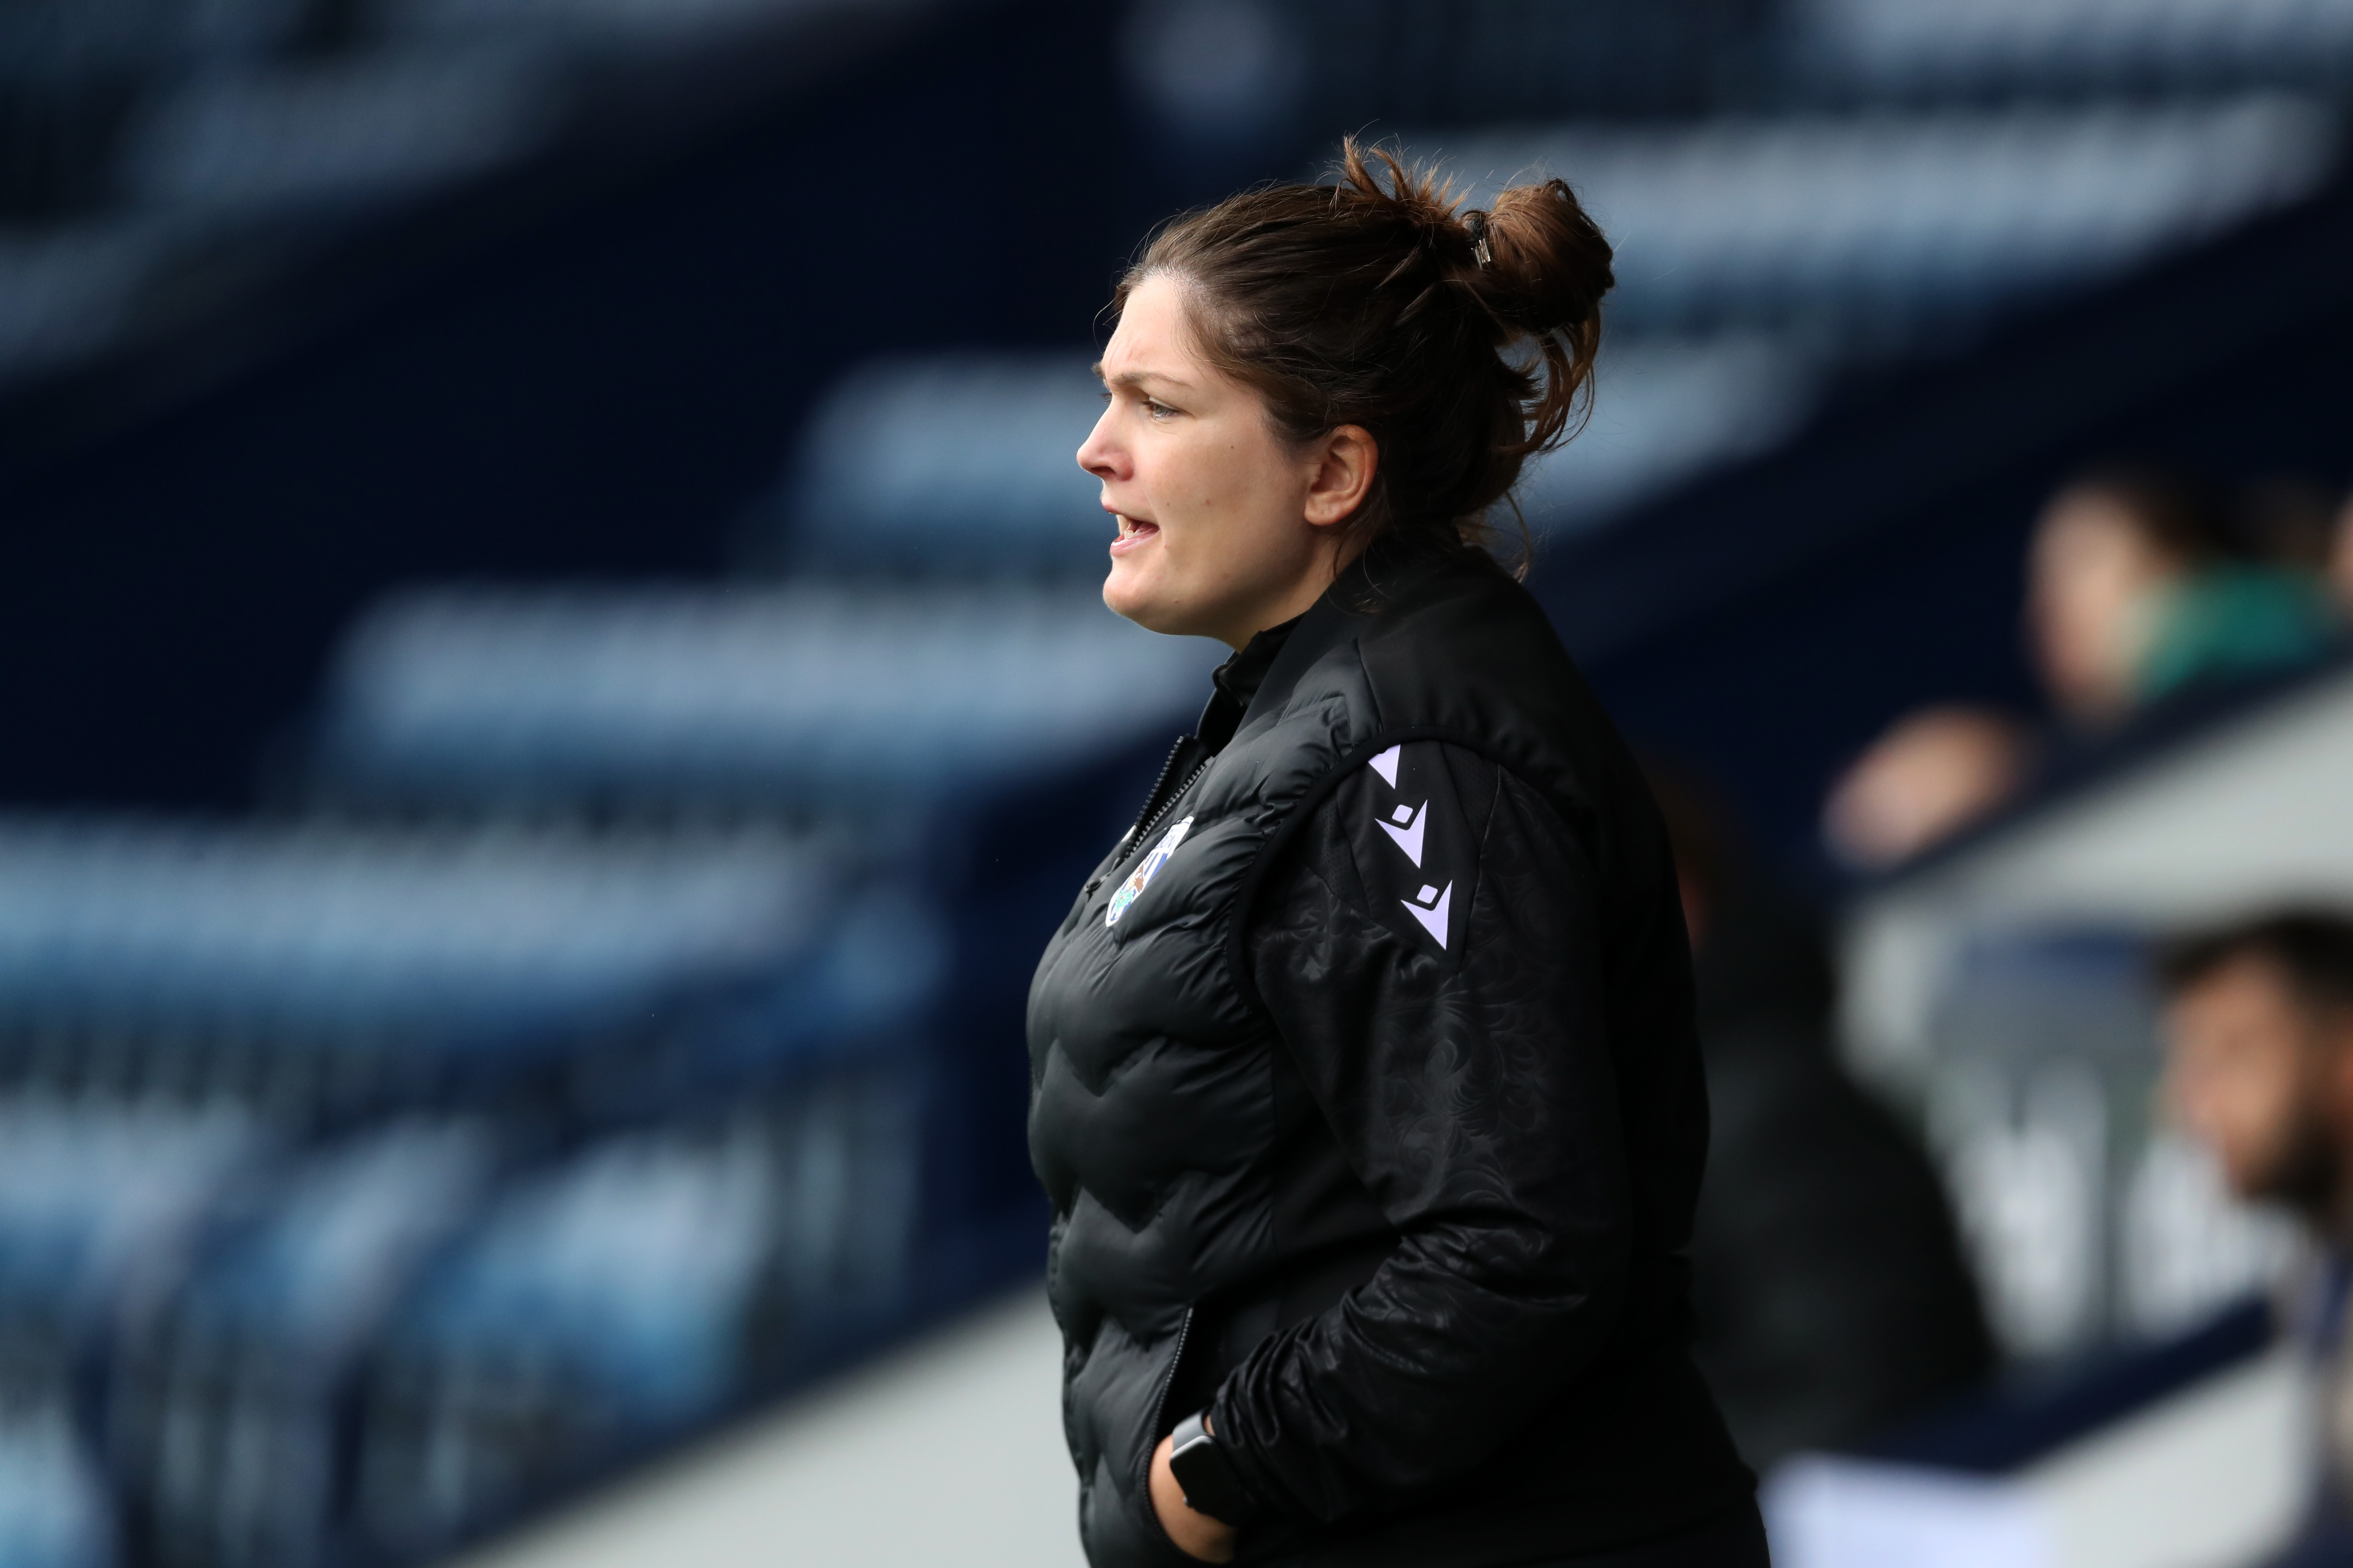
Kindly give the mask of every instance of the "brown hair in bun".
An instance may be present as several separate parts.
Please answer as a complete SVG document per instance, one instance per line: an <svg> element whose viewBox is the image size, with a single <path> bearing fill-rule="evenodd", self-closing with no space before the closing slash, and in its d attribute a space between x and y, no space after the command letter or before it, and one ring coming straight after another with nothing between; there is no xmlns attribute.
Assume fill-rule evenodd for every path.
<svg viewBox="0 0 2353 1568"><path fill-rule="evenodd" d="M1220 370L1261 392L1280 434L1300 443L1343 425L1360 425L1376 438L1381 458L1372 492L1349 526L1366 537L1410 532L1458 546L1486 542L1489 511L1508 495L1526 459L1566 440L1585 408L1600 327L1599 301L1612 283L1610 246L1561 179L1507 187L1486 211L1467 211L1440 174L1376 148L1369 160L1353 138L1343 142L1340 177L1333 185L1272 184L1171 221L1119 283L1114 308L1148 277L1168 275L1185 289L1201 350Z"/></svg>

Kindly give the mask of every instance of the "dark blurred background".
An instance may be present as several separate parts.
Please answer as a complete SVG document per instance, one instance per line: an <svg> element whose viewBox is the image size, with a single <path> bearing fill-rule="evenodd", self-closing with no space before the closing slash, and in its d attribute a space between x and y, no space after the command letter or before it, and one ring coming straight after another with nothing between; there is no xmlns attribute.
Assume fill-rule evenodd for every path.
<svg viewBox="0 0 2353 1568"><path fill-rule="evenodd" d="M1017 5L309 5L280 0L24 4L9 13L1 475L10 528L5 792L20 801L241 806L253 797L257 761L305 710L339 628L387 584L454 575L712 574L746 559L747 527L818 394L855 362L892 351L1085 349L1111 279L1152 220L1256 178L1314 174L1344 131L1401 136L1481 175L1581 163L1604 216L1622 205L1621 377L1644 403L1592 431L1599 506L1569 495L1540 577L1631 729L1736 777L1768 834L1794 839L1836 759L1925 689L2028 697L2012 591L2031 507L2085 451L2163 452L2227 482L2287 472L2345 478L2324 376L2344 346L2328 204L2337 128L2320 97L2345 68L2281 22L2214 37L1998 37L1989 23L1883 25L1856 8L1740 4Z"/></svg>
<svg viewBox="0 0 2353 1568"><path fill-rule="evenodd" d="M1683 858L1722 1131L1702 1237L1703 1355L1759 1468L1831 1449L2009 1479L2240 1361L2225 1312L2283 1267L2281 1223L2237 1209L2148 1105L2158 1057L2142 949L2173 925L2286 896L2353 896L2336 599L2353 341L2352 4L2316 0L0 0L0 1566L414 1561L448 1554L964 1314L1035 1273L1043 1220L1023 1154L1020 1009L1032 953L1140 794L1219 655L1117 624L1093 598L1106 527L1076 466L1110 287L1152 223L1261 179L1321 177L1345 132L1447 162L1472 196L1531 174L1570 179L1620 247L1592 422L1525 483L1535 589L1656 774ZM2232 1444L2209 1535L2099 1515L2114 1563L2250 1562L2290 1488L2287 1440ZM1843 1528L1886 1503L1860 1458L1780 1494L1784 1559L1836 1564Z"/></svg>

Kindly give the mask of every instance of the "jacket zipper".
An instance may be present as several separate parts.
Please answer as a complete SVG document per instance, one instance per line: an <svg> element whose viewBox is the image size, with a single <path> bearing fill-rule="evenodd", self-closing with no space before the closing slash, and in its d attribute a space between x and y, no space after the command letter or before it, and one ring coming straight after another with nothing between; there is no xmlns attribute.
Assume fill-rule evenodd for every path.
<svg viewBox="0 0 2353 1568"><path fill-rule="evenodd" d="M1114 847L1121 850L1138 837L1154 816L1170 782L1189 736L1179 736L1173 744L1134 821Z"/></svg>
<svg viewBox="0 0 2353 1568"><path fill-rule="evenodd" d="M1178 1328L1174 1355L1161 1381L1153 1409L1141 1481L1143 1512L1151 1531L1165 1542L1175 1544L1161 1521L1151 1496L1151 1478L1154 1457L1162 1436L1161 1426L1176 1375L1181 1366L1196 1309L1188 1305Z"/></svg>
<svg viewBox="0 0 2353 1568"><path fill-rule="evenodd" d="M1176 804L1206 771L1213 758L1204 758L1200 763L1173 790L1148 819L1133 831L1134 839L1139 842L1149 835L1174 808Z"/></svg>
<svg viewBox="0 0 2353 1568"><path fill-rule="evenodd" d="M1190 736L1181 736L1175 742L1134 823L1113 847L1111 868L1091 879L1082 890L1082 897L1090 897L1123 863L1130 848L1159 822L1207 769L1215 755L1205 757L1173 791L1168 786Z"/></svg>
<svg viewBox="0 0 2353 1568"><path fill-rule="evenodd" d="M1179 1326L1174 1353L1155 1397L1148 1436L1143 1478L1144 1512L1153 1530L1164 1540L1170 1540L1151 1500L1150 1486L1153 1460L1161 1438L1166 1404L1184 1355L1196 1310L1188 1304Z"/></svg>
<svg viewBox="0 0 2353 1568"><path fill-rule="evenodd" d="M1174 1380L1181 1365L1196 1310L1188 1305L1181 1321L1176 1339L1175 1352L1162 1380L1154 1407L1151 1429L1151 1439L1155 1447L1159 1439L1167 1400L1173 1388Z"/></svg>

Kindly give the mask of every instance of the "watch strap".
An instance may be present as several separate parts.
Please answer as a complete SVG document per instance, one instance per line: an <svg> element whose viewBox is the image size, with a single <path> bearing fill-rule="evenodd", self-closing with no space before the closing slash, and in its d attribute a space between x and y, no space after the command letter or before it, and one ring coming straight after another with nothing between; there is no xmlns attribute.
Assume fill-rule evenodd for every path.
<svg viewBox="0 0 2353 1568"><path fill-rule="evenodd" d="M1261 1511L1230 1465L1229 1458L1206 1425L1207 1411L1198 1411L1180 1421L1172 1434L1170 1469L1184 1492L1187 1506L1221 1522L1238 1527L1250 1521Z"/></svg>

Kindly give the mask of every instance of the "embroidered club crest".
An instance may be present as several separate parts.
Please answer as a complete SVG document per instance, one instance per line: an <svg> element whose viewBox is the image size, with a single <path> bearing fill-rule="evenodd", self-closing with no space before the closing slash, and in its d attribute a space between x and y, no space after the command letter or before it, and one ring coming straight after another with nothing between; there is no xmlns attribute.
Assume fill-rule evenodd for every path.
<svg viewBox="0 0 2353 1568"><path fill-rule="evenodd" d="M1144 890L1173 855L1187 833L1194 818L1189 816L1174 825L1137 868L1123 883L1110 900L1106 917L1106 927L1115 926L1125 910Z"/></svg>

